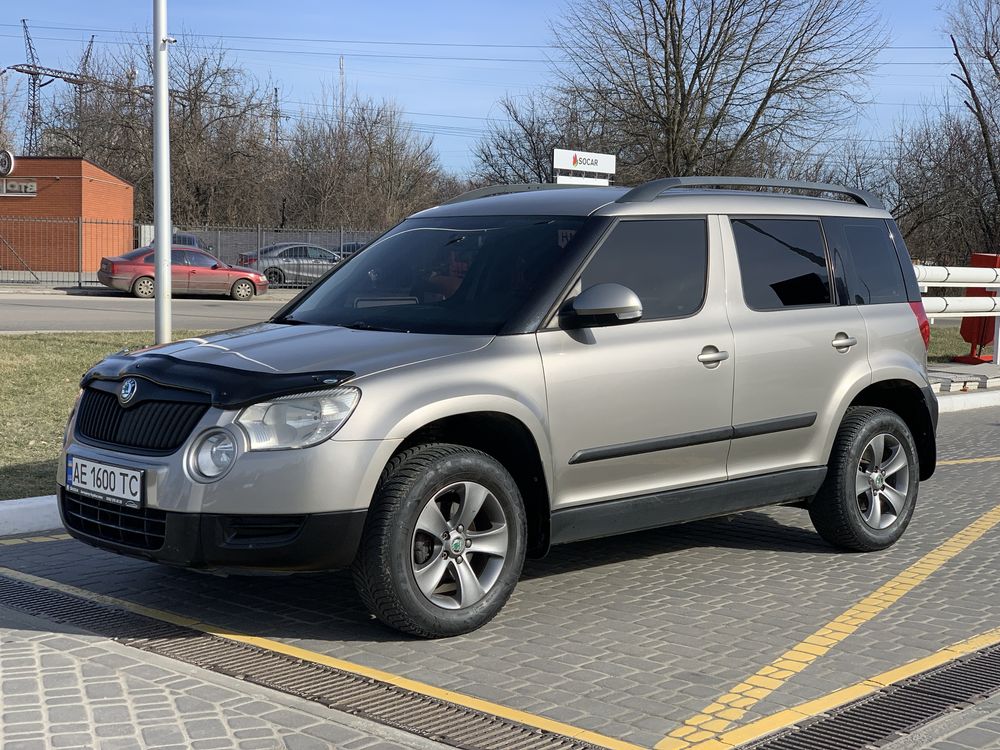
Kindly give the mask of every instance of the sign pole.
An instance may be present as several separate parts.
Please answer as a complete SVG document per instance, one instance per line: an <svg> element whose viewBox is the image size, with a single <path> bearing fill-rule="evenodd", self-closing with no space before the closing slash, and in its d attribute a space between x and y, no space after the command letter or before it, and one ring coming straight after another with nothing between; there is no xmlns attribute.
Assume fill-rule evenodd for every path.
<svg viewBox="0 0 1000 750"><path fill-rule="evenodd" d="M167 0L153 0L153 30L152 47L154 70L153 135L154 227L155 267L155 340L158 345L171 341L171 265L172 235L170 183L168 45L175 41L167 36Z"/></svg>

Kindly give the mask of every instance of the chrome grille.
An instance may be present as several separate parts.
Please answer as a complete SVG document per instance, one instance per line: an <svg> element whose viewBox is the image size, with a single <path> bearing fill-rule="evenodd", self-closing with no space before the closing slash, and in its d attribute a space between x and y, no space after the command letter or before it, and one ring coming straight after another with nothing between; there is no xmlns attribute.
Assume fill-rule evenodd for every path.
<svg viewBox="0 0 1000 750"><path fill-rule="evenodd" d="M123 408L115 394L88 387L81 397L76 424L76 431L81 438L128 450L164 453L173 451L181 446L208 409L208 404L156 400L146 401L127 408Z"/></svg>

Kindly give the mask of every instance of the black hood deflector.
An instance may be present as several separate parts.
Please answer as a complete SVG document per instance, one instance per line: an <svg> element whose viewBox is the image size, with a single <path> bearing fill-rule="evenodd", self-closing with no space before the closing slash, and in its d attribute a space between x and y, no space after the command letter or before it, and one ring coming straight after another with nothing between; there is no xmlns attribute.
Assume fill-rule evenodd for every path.
<svg viewBox="0 0 1000 750"><path fill-rule="evenodd" d="M333 388L354 376L353 372L340 370L299 373L261 373L211 364L190 362L167 355L152 353L138 355L122 353L109 356L91 368L83 377L80 387L86 387L96 381L119 381L128 377L140 378L166 388L179 389L202 395L205 401L219 408L230 409L241 408L266 399L298 393Z"/></svg>

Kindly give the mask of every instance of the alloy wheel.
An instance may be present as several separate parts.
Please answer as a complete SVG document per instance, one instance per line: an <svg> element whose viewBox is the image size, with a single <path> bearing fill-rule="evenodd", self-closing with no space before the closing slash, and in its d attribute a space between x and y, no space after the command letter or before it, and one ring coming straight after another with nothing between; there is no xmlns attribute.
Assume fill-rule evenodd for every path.
<svg viewBox="0 0 1000 750"><path fill-rule="evenodd" d="M873 529L885 529L893 524L904 510L910 481L910 468L906 452L900 441L891 434L883 433L873 437L862 451L856 475L856 492L858 505L864 522Z"/></svg>
<svg viewBox="0 0 1000 750"><path fill-rule="evenodd" d="M508 552L508 520L499 501L488 488L475 482L464 481L450 484L433 495L425 504L417 520L411 543L410 559L412 572L418 588L430 602L445 609L457 609L469 607L482 600L498 581Z"/></svg>

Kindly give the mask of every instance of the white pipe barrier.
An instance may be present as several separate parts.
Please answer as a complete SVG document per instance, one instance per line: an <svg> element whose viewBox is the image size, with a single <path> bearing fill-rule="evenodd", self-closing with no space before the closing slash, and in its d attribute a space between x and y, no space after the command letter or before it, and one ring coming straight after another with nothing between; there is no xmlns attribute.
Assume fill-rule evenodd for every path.
<svg viewBox="0 0 1000 750"><path fill-rule="evenodd" d="M947 318L972 317L987 317L1000 314L1000 297L953 297L923 296L922 299L925 311L928 316Z"/></svg>
<svg viewBox="0 0 1000 750"><path fill-rule="evenodd" d="M943 266L928 266L914 265L918 283L923 286L950 287L967 287L1000 288L1000 268L947 267Z"/></svg>
<svg viewBox="0 0 1000 750"><path fill-rule="evenodd" d="M921 296L925 312L932 321L936 318L994 317L994 335L993 342L994 352L1000 351L1000 269L988 268L930 266L915 265L914 270L922 292L930 286L950 288L975 287L998 290L998 296L962 297ZM994 357L994 362L998 361L998 357Z"/></svg>

